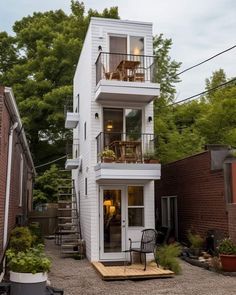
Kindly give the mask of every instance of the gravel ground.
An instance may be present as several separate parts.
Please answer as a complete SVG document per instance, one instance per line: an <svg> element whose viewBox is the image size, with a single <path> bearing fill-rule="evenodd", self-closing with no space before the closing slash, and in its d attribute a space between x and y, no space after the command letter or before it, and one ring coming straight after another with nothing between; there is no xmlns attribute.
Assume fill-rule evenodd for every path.
<svg viewBox="0 0 236 295"><path fill-rule="evenodd" d="M205 270L188 264L188 263L181 261L182 269L182 274L168 279L156 279L133 281L113 281L111 282L103 281L89 262L85 259L81 261L68 258L60 258L60 255L58 247L54 245L54 241L51 240L46 242L46 246L47 254L53 259L53 265L49 276L52 286L64 289L64 294L67 295L104 294L108 295L119 294L126 295L139 294L143 295L146 294L150 295L167 294L173 295L177 294L182 295L236 295L236 277L229 277Z"/></svg>

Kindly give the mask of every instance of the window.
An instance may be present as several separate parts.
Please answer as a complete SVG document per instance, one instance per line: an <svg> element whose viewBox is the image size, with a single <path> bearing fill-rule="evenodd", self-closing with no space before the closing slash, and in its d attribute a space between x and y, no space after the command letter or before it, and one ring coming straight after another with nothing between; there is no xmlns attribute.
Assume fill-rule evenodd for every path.
<svg viewBox="0 0 236 295"><path fill-rule="evenodd" d="M84 140L86 140L86 121L84 124Z"/></svg>
<svg viewBox="0 0 236 295"><path fill-rule="evenodd" d="M130 39L130 53L136 55L144 55L144 38L142 37L131 36Z"/></svg>
<svg viewBox="0 0 236 295"><path fill-rule="evenodd" d="M87 196L87 178L85 178L85 196Z"/></svg>
<svg viewBox="0 0 236 295"><path fill-rule="evenodd" d="M20 156L20 179L19 177L20 185L19 191L20 195L19 202L19 207L22 207L23 190L23 170L24 162L22 154Z"/></svg>
<svg viewBox="0 0 236 295"><path fill-rule="evenodd" d="M143 227L144 225L144 204L143 191L143 187L141 186L129 186L128 189L128 226L133 227L131 226L136 226Z"/></svg>
<svg viewBox="0 0 236 295"><path fill-rule="evenodd" d="M77 111L79 114L80 108L80 95L78 93L77 97L78 101Z"/></svg>

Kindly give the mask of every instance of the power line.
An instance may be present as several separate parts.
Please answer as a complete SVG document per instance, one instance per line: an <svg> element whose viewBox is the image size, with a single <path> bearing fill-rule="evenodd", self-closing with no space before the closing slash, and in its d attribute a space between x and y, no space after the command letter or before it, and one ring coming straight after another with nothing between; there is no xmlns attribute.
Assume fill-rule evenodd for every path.
<svg viewBox="0 0 236 295"><path fill-rule="evenodd" d="M207 90L191 96L182 100L181 100L177 102L171 103L173 104L168 105L168 107L171 106L190 100L194 98L208 93L218 89L231 83L235 81L236 81L236 78L232 79L228 81L217 86Z"/></svg>
<svg viewBox="0 0 236 295"><path fill-rule="evenodd" d="M67 157L66 154L65 156L61 157L49 162L36 166L35 168L40 168L41 167L46 166L53 163L58 161Z"/></svg>
<svg viewBox="0 0 236 295"><path fill-rule="evenodd" d="M220 55L221 55L235 48L236 48L236 45L233 46L214 55L209 58L206 59L201 62L198 63L188 68L187 68L180 72L175 75L174 78L188 71L205 63L219 56Z"/></svg>
<svg viewBox="0 0 236 295"><path fill-rule="evenodd" d="M217 86L207 90L191 96L181 100L165 106L159 108L161 109L169 107L192 99L208 93L218 89L231 83L235 81L236 81L236 78L234 78Z"/></svg>

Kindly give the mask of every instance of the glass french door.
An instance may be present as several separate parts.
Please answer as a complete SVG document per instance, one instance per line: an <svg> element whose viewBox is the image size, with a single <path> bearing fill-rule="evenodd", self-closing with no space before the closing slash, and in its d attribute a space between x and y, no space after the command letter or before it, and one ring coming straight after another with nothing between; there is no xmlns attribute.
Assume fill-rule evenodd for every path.
<svg viewBox="0 0 236 295"><path fill-rule="evenodd" d="M100 260L120 260L124 259L125 255L123 251L126 249L125 240L126 242L126 228L125 191L123 187L114 187L102 186L100 192Z"/></svg>

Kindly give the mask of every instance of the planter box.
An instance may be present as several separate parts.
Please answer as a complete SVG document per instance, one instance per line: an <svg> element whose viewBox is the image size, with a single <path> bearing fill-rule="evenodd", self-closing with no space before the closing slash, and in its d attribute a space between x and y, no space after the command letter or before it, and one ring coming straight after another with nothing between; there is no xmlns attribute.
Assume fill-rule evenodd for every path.
<svg viewBox="0 0 236 295"><path fill-rule="evenodd" d="M20 273L10 271L11 291L10 295L41 295L45 293L46 284L47 278L47 274L45 273L38 273L34 274L30 273Z"/></svg>
<svg viewBox="0 0 236 295"><path fill-rule="evenodd" d="M222 269L227 272L236 272L236 255L230 255L220 254L220 258L222 266Z"/></svg>

